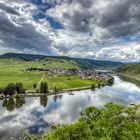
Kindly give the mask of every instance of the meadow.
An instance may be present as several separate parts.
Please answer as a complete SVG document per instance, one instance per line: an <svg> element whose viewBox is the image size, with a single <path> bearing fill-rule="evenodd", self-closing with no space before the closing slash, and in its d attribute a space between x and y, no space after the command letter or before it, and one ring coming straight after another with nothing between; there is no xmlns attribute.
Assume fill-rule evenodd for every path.
<svg viewBox="0 0 140 140"><path fill-rule="evenodd" d="M35 62L28 62L20 60L8 59L1 59L0 62L0 87L5 87L7 84L12 83L19 82L23 82L24 86L28 89L32 88L33 83L37 83L41 78L43 73L41 72L35 72L29 73L25 71L26 69L27 68L33 66L37 66L41 65Z"/></svg>
<svg viewBox="0 0 140 140"><path fill-rule="evenodd" d="M24 85L25 89L32 90L33 88L33 84L38 84L40 80L45 72L38 72L40 71L34 72L27 72L26 69L31 67L46 68L64 68L66 69L71 68L75 68L79 69L79 67L75 62L71 61L67 61L54 59L50 59L38 61L26 61L18 59L0 59L0 88L2 88L9 84L10 83L22 82ZM54 76L49 78L46 73L42 80L42 82L48 82L49 88L49 89L53 89L56 87L59 89L67 89L83 87L90 86L93 84L98 84L99 82L100 81L82 80L77 77L78 76L72 76L69 80L67 76L59 77Z"/></svg>
<svg viewBox="0 0 140 140"><path fill-rule="evenodd" d="M97 86L100 81L98 80L93 80L95 81L91 80L87 80L79 79L78 76L71 76L70 79L66 76L58 77L57 76L51 77L45 76L44 80L42 81L47 81L49 85L49 89L54 89L55 87L61 90L70 89L78 88L83 87L87 87L93 85L91 84L95 84Z"/></svg>

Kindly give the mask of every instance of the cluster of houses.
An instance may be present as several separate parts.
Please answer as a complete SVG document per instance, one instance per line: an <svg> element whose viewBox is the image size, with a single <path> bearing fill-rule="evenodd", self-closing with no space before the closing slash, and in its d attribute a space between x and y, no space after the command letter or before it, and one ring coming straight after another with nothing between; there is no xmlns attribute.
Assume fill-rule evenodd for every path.
<svg viewBox="0 0 140 140"><path fill-rule="evenodd" d="M30 68L26 70L27 72L34 71L42 71L47 72L47 73L49 77L56 76L60 77L62 76L66 76L70 77L71 76L78 75L79 79L84 79L93 80L97 79L95 80L108 80L110 78L109 75L104 72L97 71L93 69L94 70L85 70L79 69L81 70L76 69L72 69L56 68Z"/></svg>

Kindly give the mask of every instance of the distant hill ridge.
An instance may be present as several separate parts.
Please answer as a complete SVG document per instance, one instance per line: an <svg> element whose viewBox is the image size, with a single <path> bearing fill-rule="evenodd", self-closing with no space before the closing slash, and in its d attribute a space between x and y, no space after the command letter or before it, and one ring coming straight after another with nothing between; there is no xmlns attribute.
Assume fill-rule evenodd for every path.
<svg viewBox="0 0 140 140"><path fill-rule="evenodd" d="M121 66L124 63L111 61L96 60L81 58L73 58L65 56L47 56L43 55L29 54L13 53L7 53L2 55L1 54L0 58L9 59L15 58L16 59L20 59L26 61L36 61L34 60L43 61L48 61L48 59L62 60L69 61L73 61L77 63L77 65L81 67L82 68L88 69L97 68L112 68Z"/></svg>
<svg viewBox="0 0 140 140"><path fill-rule="evenodd" d="M125 64L116 69L117 72L124 73L138 74L140 74L140 63L135 63L137 64Z"/></svg>

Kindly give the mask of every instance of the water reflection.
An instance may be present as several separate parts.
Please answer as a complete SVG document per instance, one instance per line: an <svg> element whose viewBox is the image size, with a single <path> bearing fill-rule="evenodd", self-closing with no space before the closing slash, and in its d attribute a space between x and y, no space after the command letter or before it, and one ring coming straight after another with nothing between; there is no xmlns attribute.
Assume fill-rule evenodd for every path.
<svg viewBox="0 0 140 140"><path fill-rule="evenodd" d="M44 107L45 108L47 106L48 98L46 95L42 95L41 97L40 95L40 105Z"/></svg>
<svg viewBox="0 0 140 140"><path fill-rule="evenodd" d="M5 140L9 139L9 137L13 136L17 136L25 130L28 130L28 132L36 134L41 136L49 130L51 123L55 122L56 123L71 123L77 121L80 115L79 115L81 111L84 111L87 106L89 106L93 105L99 107L101 107L108 102L114 102L116 103L128 105L132 103L140 103L140 88L135 85L128 82L125 82L118 78L120 77L115 77L115 81L113 86L111 87L107 86L100 89L97 89L94 91L87 90L83 91L77 91L72 94L67 93L60 95L53 96L47 97L45 95L43 96L31 98L21 99L6 99L2 101L0 101L0 136L0 140Z"/></svg>
<svg viewBox="0 0 140 140"><path fill-rule="evenodd" d="M54 102L57 102L57 100L61 100L61 99L63 95L55 95L54 97L53 95Z"/></svg>
<svg viewBox="0 0 140 140"><path fill-rule="evenodd" d="M25 103L25 98L23 97L19 98L7 98L3 100L2 106L6 108L8 112L9 111L12 111L17 108L17 109L22 107L26 102Z"/></svg>

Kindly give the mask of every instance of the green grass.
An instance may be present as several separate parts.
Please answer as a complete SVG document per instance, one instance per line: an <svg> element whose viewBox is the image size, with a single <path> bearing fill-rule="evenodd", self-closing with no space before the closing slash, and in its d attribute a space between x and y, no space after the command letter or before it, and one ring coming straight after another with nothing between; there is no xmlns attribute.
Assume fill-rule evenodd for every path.
<svg viewBox="0 0 140 140"><path fill-rule="evenodd" d="M7 84L12 83L19 82L23 82L23 83L25 86L25 88L30 89L32 88L33 83L37 83L41 78L43 73L41 72L25 72L25 69L31 66L38 66L40 65L34 62L29 62L18 60L9 59L11 60L2 59L4 60L0 60L0 87L5 87Z"/></svg>
<svg viewBox="0 0 140 140"><path fill-rule="evenodd" d="M140 119L139 106L133 106L127 107L119 105L117 105L113 103L107 103L103 108L89 107L86 109L84 113L81 113L82 115L80 119L75 123L71 124L66 124L59 126L54 124L48 134L45 135L47 136L40 139L42 140L139 140L140 138ZM30 137L34 140L38 139L34 136Z"/></svg>
<svg viewBox="0 0 140 140"><path fill-rule="evenodd" d="M79 67L77 64L72 61L61 60L59 61L55 59L48 59L44 61L26 61L15 59L0 59L0 88L3 87L4 87L10 83L23 82L25 88L28 89L33 89L33 84L39 82L44 72L28 72L24 71L28 68L33 67L44 68L42 67L49 68L55 68L53 67L62 68L67 68L65 69L71 68L75 68L79 69ZM98 84L99 82L100 81L82 80L77 78L79 77L73 76L69 81L68 77L62 76L64 77L54 77L48 78L47 73L45 77L43 80L44 81L48 82L49 86L49 89L54 89L55 86L60 89L65 89L78 88L87 86L91 86L93 83ZM44 65L45 63L45 67Z"/></svg>
<svg viewBox="0 0 140 140"><path fill-rule="evenodd" d="M47 76L46 75L43 81L45 81L43 82L47 81L49 85L49 89L54 89L56 87L60 89L67 89L78 88L82 87L91 86L92 84L96 84L96 85L101 81L86 80L78 79L78 77L76 76L71 76L69 80L68 77L65 76L61 77L55 77L57 76L53 77L50 77L50 78Z"/></svg>
<svg viewBox="0 0 140 140"><path fill-rule="evenodd" d="M70 60L66 60L53 58L49 58L45 59L41 61L40 62L46 65L45 66L45 67L52 68L57 68L55 67L60 68L66 68L64 69L74 68L78 69L81 67L74 61Z"/></svg>

